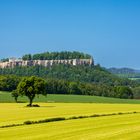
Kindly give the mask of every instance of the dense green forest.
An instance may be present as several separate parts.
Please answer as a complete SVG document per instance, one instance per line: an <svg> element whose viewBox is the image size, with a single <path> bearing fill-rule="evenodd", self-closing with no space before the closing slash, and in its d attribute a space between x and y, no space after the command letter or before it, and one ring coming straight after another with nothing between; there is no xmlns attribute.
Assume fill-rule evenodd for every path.
<svg viewBox="0 0 140 140"><path fill-rule="evenodd" d="M73 51L75 52L63 51L61 52L48 52L40 53L32 55L31 54L27 54L22 57L23 60L50 60L54 59L52 60L67 59L90 59L91 57L91 55L79 52Z"/></svg>
<svg viewBox="0 0 140 140"><path fill-rule="evenodd" d="M92 95L108 97L125 98L133 98L134 95L133 94L132 89L127 86L111 86L104 84L87 83L79 82L74 82L65 80L51 79L48 78L44 80L47 82L46 87L46 92L50 94L66 94L83 95ZM3 76L0 76L0 90L3 91L11 91L15 90L20 82L24 77L15 76L11 75L7 75Z"/></svg>
<svg viewBox="0 0 140 140"><path fill-rule="evenodd" d="M66 65L60 64L62 65L54 65L50 67L36 66L20 67L8 68L0 69L0 74L3 75L8 75L27 76L33 76L33 75L45 78L45 79L50 78L55 79L59 79L78 82L92 83L101 84L105 84L111 86L126 85L124 86L130 85L128 86L133 86L136 84L135 82L125 78L120 78L112 74L103 68L102 69L99 65L93 66L76 66Z"/></svg>

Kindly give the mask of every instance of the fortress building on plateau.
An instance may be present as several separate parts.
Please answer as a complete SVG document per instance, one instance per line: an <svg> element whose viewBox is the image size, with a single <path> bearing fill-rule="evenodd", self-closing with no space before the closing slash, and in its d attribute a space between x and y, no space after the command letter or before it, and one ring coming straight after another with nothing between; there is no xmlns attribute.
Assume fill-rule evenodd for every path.
<svg viewBox="0 0 140 140"><path fill-rule="evenodd" d="M56 60L25 60L13 58L10 58L9 61L4 62L0 62L0 68L13 68L17 66L23 67L26 66L35 66L39 65L41 66L48 67L59 64L71 65L75 66L80 65L90 65L88 66L94 65L94 63L93 58L89 59L72 59Z"/></svg>

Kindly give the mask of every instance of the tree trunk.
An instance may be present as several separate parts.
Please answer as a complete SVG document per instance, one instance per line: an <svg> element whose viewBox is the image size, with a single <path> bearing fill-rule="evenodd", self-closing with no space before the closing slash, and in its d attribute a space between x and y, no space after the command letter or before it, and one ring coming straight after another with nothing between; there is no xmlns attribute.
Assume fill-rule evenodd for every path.
<svg viewBox="0 0 140 140"><path fill-rule="evenodd" d="M35 94L34 94L30 96L28 96L29 102L28 106L31 107L32 107L32 103L34 98L35 98Z"/></svg>
<svg viewBox="0 0 140 140"><path fill-rule="evenodd" d="M29 98L29 105L31 108L33 100L35 97L35 95L33 95L27 98Z"/></svg>
<svg viewBox="0 0 140 140"><path fill-rule="evenodd" d="M31 97L30 100L29 105L31 108L32 104L33 99Z"/></svg>
<svg viewBox="0 0 140 140"><path fill-rule="evenodd" d="M17 97L15 97L15 100L17 104Z"/></svg>

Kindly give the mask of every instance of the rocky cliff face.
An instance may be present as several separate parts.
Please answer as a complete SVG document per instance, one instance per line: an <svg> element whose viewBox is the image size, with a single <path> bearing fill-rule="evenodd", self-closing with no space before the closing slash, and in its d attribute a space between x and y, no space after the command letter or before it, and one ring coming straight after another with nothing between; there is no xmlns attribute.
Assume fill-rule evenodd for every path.
<svg viewBox="0 0 140 140"><path fill-rule="evenodd" d="M12 59L8 59L10 60L6 62L0 62L0 68L13 68L17 66L34 66L38 65L47 67L57 64L63 64L76 66L77 65L94 65L94 63L93 59L74 59L58 60L26 60L26 61L19 59L15 59L16 58Z"/></svg>

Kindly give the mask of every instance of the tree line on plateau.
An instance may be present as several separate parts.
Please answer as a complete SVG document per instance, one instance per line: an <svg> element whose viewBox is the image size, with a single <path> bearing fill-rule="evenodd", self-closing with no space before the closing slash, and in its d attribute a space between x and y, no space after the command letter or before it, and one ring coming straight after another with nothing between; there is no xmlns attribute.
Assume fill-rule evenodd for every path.
<svg viewBox="0 0 140 140"><path fill-rule="evenodd" d="M22 56L22 59L25 60L57 60L72 59L89 59L93 57L91 55L80 52L74 51L73 52L67 51L63 51L61 52L47 52L35 54L31 55L33 54L26 54ZM9 61L9 58L4 58L0 60L3 62Z"/></svg>
<svg viewBox="0 0 140 140"><path fill-rule="evenodd" d="M81 52L73 51L75 52L63 51L61 52L53 52L49 53L51 52L47 52L31 55L32 54L27 54L22 57L23 60L58 60L62 59L60 60L67 59L90 59L91 57L91 55L82 53Z"/></svg>

